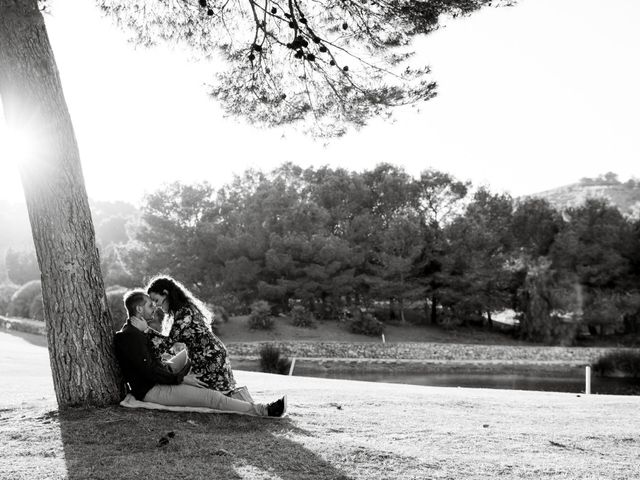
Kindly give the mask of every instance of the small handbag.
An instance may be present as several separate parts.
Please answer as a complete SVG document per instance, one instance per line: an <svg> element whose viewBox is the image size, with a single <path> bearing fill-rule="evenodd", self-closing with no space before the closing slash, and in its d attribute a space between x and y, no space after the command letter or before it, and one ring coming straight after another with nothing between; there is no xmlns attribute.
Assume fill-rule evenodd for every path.
<svg viewBox="0 0 640 480"><path fill-rule="evenodd" d="M226 395L234 399L242 400L248 402L255 403L249 392L246 386L241 386L227 393Z"/></svg>

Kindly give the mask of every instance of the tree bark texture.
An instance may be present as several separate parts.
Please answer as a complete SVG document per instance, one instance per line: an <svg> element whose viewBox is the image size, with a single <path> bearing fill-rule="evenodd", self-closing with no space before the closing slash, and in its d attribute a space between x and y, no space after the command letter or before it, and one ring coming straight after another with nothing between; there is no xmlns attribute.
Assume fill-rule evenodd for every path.
<svg viewBox="0 0 640 480"><path fill-rule="evenodd" d="M41 275L49 354L57 400L60 408L81 405L103 405L117 402L120 396L119 375L112 347L113 334L96 245L93 225L83 178L76 139L42 15L35 0L0 0L0 91L6 123L12 135L21 132L29 137L29 152L18 160Z"/></svg>

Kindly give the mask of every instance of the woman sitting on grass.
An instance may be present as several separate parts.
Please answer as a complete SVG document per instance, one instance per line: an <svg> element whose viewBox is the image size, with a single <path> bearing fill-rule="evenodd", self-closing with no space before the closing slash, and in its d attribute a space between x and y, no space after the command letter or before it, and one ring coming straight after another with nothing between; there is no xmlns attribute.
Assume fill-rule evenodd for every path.
<svg viewBox="0 0 640 480"><path fill-rule="evenodd" d="M179 282L168 276L159 276L152 279L146 289L152 301L174 320L167 337L151 329L148 331L158 356L168 352L177 342L185 345L192 364L192 372L209 388L226 393L234 390L236 385L225 345L211 330L211 314L202 303L198 300Z"/></svg>

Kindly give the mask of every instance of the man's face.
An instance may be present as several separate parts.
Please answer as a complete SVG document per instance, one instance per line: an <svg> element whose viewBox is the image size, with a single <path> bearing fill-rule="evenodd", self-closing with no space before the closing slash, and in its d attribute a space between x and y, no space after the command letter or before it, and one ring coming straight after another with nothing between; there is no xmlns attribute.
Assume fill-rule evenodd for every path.
<svg viewBox="0 0 640 480"><path fill-rule="evenodd" d="M149 321L153 320L153 315L155 308L155 303L147 296L143 305L138 307L138 316L139 316L148 322Z"/></svg>

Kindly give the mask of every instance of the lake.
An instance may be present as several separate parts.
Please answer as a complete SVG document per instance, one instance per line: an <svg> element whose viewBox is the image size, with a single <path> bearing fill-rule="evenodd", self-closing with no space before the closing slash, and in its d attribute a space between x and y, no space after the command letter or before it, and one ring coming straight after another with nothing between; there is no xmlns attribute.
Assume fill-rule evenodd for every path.
<svg viewBox="0 0 640 480"><path fill-rule="evenodd" d="M584 393L585 387L585 379L584 368L570 369L567 373L551 375L547 372L533 372L525 374L501 373L480 374L474 373L411 373L383 372L343 371L299 372L303 375L324 378L347 379L352 380L432 386L526 390ZM640 395L640 380L620 378L591 377L591 394Z"/></svg>

